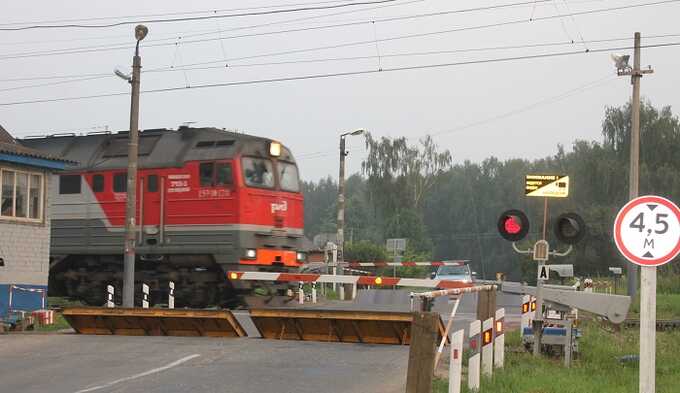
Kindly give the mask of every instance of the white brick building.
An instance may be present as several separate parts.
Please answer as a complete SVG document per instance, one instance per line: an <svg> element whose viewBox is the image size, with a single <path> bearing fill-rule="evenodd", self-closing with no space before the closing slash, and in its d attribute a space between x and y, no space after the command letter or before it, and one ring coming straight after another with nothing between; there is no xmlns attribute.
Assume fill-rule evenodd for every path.
<svg viewBox="0 0 680 393"><path fill-rule="evenodd" d="M48 198L51 172L64 169L65 162L19 145L0 125L0 319L13 310L30 311L44 307L46 303L49 270L50 228L49 203Z"/></svg>

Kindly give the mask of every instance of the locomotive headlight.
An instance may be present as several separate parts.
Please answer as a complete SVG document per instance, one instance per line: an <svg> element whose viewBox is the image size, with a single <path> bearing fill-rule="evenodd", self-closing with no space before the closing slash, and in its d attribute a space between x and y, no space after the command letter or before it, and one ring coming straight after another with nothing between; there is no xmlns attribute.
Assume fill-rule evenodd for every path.
<svg viewBox="0 0 680 393"><path fill-rule="evenodd" d="M297 252L296 254L296 258L298 262L302 262L306 261L306 253L302 252Z"/></svg>
<svg viewBox="0 0 680 393"><path fill-rule="evenodd" d="M269 152L271 156L275 157L279 157L281 154L281 144L278 142L271 142L269 148Z"/></svg>
<svg viewBox="0 0 680 393"><path fill-rule="evenodd" d="M256 259L257 255L257 250L255 249L246 249L245 253L245 257L249 259Z"/></svg>

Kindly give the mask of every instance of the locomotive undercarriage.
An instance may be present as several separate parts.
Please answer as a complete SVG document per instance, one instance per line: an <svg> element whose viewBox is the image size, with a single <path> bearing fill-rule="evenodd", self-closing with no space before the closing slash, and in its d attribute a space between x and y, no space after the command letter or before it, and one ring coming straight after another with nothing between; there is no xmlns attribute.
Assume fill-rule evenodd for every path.
<svg viewBox="0 0 680 393"><path fill-rule="evenodd" d="M286 295L289 285L269 283L258 283L256 287L242 281L235 286L226 277L226 270L289 271L289 269L278 266L266 267L216 263L212 255L155 255L150 257L138 256L136 263L135 282L135 306L142 305L142 282L150 287L149 301L151 305L167 305L170 281L175 282L175 307L203 308L210 307L233 308L266 304L279 305L290 300ZM113 285L115 289L115 304L122 304L123 273L123 255L71 255L52 259L49 278L49 296L60 296L78 300L92 306L100 306L106 303L106 285Z"/></svg>

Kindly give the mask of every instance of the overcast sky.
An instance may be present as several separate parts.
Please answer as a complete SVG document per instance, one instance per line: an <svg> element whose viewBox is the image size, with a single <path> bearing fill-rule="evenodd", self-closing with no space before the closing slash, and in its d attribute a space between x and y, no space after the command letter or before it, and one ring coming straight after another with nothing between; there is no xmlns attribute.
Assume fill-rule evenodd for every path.
<svg viewBox="0 0 680 393"><path fill-rule="evenodd" d="M176 128L184 122L226 128L280 140L298 157L303 179L315 180L328 175L337 176L338 134L362 127L377 136L418 138L430 132L441 147L452 151L455 162L480 161L489 156L535 158L555 153L558 142L569 148L575 139L599 140L604 107L626 103L632 90L628 77L616 77L609 52L633 52L625 49L560 56L346 76L142 94L140 123L142 128ZM402 17L516 3L522 0L474 1L398 0L389 3L300 12L167 23L148 23L149 35L142 43L142 90L407 67L631 46L634 31L642 31L643 45L680 42L680 2L548 19L542 17L647 3L654 0L555 0L515 6L406 19ZM128 84L112 75L114 66L129 71L133 50L133 25L106 28L0 31L0 124L16 136L53 133L127 129L129 122L129 95L80 100L19 105L2 105L20 101L129 92ZM159 18L177 18L173 13L250 8L212 13L216 15L297 8L303 3L313 7L337 5L352 1L307 0L187 1L170 0L150 2L120 0L113 2L70 0L66 2L43 1L0 2L0 28L27 26L19 22L99 24L142 19L138 15L167 14ZM642 65L652 64L656 73L642 80L642 92L654 105L680 107L678 91L680 84L680 46L642 49ZM362 137L350 138L349 172L358 171L365 152ZM47 56L44 52L97 46L97 51ZM90 79L54 85L62 79L38 79L66 74ZM503 25L445 33L441 31L492 24ZM562 45L518 48L523 45L562 43ZM21 86L48 84L48 86L14 89ZM621 41L591 42L618 38L628 38ZM311 50L325 45L337 48ZM296 50L284 56L271 54ZM189 16L205 16L211 13L194 13ZM347 26L319 28L340 23ZM88 20L67 22L80 17Z"/></svg>

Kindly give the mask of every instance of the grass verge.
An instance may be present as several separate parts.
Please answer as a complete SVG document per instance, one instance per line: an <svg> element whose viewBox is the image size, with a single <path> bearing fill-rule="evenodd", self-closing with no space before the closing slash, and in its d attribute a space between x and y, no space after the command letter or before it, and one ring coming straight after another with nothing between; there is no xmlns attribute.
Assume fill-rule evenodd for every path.
<svg viewBox="0 0 680 393"><path fill-rule="evenodd" d="M619 357L639 353L639 330L635 328L612 332L596 322L586 322L581 327L584 336L579 340L580 356L569 369L563 367L561 359L544 357L537 359L522 349L518 331L506 332L506 356L504 369L494 371L493 379L483 378L479 392L510 393L578 393L587 392L610 393L638 393L638 363L620 363ZM656 341L656 393L680 393L680 331L657 332ZM659 295L657 301L659 318L680 318L680 295ZM448 381L437 378L433 392L444 393L448 392ZM464 375L462 392L468 392L466 384L468 376Z"/></svg>

